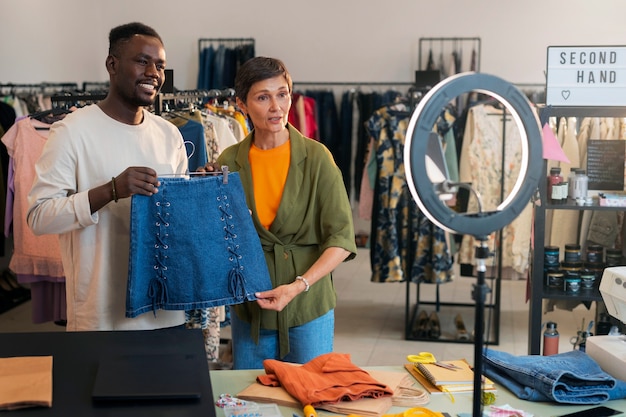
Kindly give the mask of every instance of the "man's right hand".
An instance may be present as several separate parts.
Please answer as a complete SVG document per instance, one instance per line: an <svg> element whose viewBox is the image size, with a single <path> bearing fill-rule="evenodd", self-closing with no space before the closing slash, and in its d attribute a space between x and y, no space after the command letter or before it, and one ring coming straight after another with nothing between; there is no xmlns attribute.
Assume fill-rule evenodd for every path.
<svg viewBox="0 0 626 417"><path fill-rule="evenodd" d="M157 172L151 168L147 167L129 167L120 174L114 179L117 199L128 198L135 194L150 196L157 193L160 182L158 181Z"/></svg>
<svg viewBox="0 0 626 417"><path fill-rule="evenodd" d="M92 214L96 212L112 201L116 202L122 199L130 197L135 194L150 196L158 192L159 183L156 171L148 167L129 167L117 176L112 178L111 181L89 190L88 195Z"/></svg>

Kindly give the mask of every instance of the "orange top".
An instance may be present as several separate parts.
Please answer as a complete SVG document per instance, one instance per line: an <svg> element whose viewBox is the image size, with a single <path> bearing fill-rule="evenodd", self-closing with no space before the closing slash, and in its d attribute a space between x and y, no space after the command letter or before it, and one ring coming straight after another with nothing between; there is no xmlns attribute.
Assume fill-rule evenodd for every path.
<svg viewBox="0 0 626 417"><path fill-rule="evenodd" d="M264 228L269 229L275 218L279 207L285 185L290 163L290 156L291 152L290 141L288 141L284 144L272 149L264 150L252 145L249 152L249 158L252 174L254 190L254 197L258 216L260 221Z"/></svg>

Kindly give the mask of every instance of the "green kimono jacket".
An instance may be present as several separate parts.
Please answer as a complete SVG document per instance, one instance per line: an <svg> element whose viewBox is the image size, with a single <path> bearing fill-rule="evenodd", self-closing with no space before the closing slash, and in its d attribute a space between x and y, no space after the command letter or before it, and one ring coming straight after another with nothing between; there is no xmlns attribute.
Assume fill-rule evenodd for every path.
<svg viewBox="0 0 626 417"><path fill-rule="evenodd" d="M217 161L221 165L227 165L232 172L239 172L249 208L263 248L273 287L293 282L296 276L304 274L327 247L341 247L351 252L347 260L354 258L357 252L351 208L341 173L328 149L319 142L305 137L292 126L288 124L291 146L291 160L281 202L274 221L268 231L259 222L254 198L252 175L248 156L254 135L254 130L242 141L224 150ZM336 294L330 273L312 285L309 292L299 294L280 312L260 309L255 301L232 306L238 317L252 324L252 337L258 341L259 328L279 330L280 357L289 353L288 331L290 327L301 325L321 316L336 307Z"/></svg>

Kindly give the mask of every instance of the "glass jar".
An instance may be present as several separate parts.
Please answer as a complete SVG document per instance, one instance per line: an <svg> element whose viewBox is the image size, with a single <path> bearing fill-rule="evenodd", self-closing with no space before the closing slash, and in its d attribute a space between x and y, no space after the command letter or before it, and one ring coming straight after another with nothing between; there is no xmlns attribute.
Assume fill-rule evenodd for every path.
<svg viewBox="0 0 626 417"><path fill-rule="evenodd" d="M581 168L576 168L574 177L573 178L574 184L570 187L573 191L573 199L578 201L582 199L583 203L587 196L588 190L588 177L585 170Z"/></svg>
<svg viewBox="0 0 626 417"><path fill-rule="evenodd" d="M580 286L582 290L593 290L595 286L596 276L594 272L587 269L585 269L580 272Z"/></svg>
<svg viewBox="0 0 626 417"><path fill-rule="evenodd" d="M557 267L559 266L560 258L560 250L558 246L546 246L544 249L544 268Z"/></svg>
<svg viewBox="0 0 626 417"><path fill-rule="evenodd" d="M569 243L571 244L565 244L564 261L567 262L579 262L582 260L581 255L581 245L573 243Z"/></svg>
<svg viewBox="0 0 626 417"><path fill-rule="evenodd" d="M586 262L593 263L602 263L604 260L604 248L602 245L594 244L589 244L586 249Z"/></svg>
<svg viewBox="0 0 626 417"><path fill-rule="evenodd" d="M552 167L550 170L550 174L547 180L547 198L552 200L553 190L553 186L562 182L563 182L563 178L561 174L561 167Z"/></svg>
<svg viewBox="0 0 626 417"><path fill-rule="evenodd" d="M605 255L606 257L605 261L606 267L618 266L623 265L622 258L622 253L621 249L611 248L607 248L606 251Z"/></svg>
<svg viewBox="0 0 626 417"><path fill-rule="evenodd" d="M562 290L564 282L564 273L559 270L555 270L546 272L546 279L545 283L548 288Z"/></svg>
<svg viewBox="0 0 626 417"><path fill-rule="evenodd" d="M581 286L581 280L580 276L576 276L578 277L566 277L564 280L564 289L565 293L570 294L574 294L580 292Z"/></svg>
<svg viewBox="0 0 626 417"><path fill-rule="evenodd" d="M595 276L595 282L597 285L600 281L602 277L604 270L605 267L604 263L594 263L586 262L584 266L584 269L590 273L593 273Z"/></svg>

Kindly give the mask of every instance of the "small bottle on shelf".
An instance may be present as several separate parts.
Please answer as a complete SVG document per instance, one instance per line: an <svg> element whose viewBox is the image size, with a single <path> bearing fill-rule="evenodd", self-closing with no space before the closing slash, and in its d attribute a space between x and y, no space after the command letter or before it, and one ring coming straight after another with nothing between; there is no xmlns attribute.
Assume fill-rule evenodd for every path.
<svg viewBox="0 0 626 417"><path fill-rule="evenodd" d="M547 198L552 200L553 192L553 186L559 184L564 181L561 175L561 167L552 167L550 170L550 174L547 179Z"/></svg>
<svg viewBox="0 0 626 417"><path fill-rule="evenodd" d="M575 195L574 186L575 182L576 170L579 168L571 168L569 174L567 178L568 186L568 199L574 200L575 202Z"/></svg>
<svg viewBox="0 0 626 417"><path fill-rule="evenodd" d="M588 189L588 183L589 179L584 168L576 168L573 180L573 184L571 187L573 191L572 199L579 205L584 205L587 197Z"/></svg>

